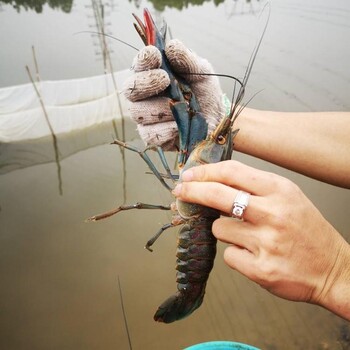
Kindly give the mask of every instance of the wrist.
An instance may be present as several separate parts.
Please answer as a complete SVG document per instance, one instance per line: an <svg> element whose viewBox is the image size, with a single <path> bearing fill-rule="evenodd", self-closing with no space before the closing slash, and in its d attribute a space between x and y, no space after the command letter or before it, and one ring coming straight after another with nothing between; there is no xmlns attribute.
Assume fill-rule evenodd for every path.
<svg viewBox="0 0 350 350"><path fill-rule="evenodd" d="M265 130L271 128L267 125L262 125L269 122L269 117L264 115L266 112L261 110L257 110L250 108L245 107L240 114L234 123L233 130L240 129L235 139L235 150L247 154L259 157L259 151L261 143L268 144L268 139L266 136Z"/></svg>
<svg viewBox="0 0 350 350"><path fill-rule="evenodd" d="M341 242L335 262L328 276L327 277L321 292L314 303L319 305L344 318L350 321L350 245L341 237Z"/></svg>

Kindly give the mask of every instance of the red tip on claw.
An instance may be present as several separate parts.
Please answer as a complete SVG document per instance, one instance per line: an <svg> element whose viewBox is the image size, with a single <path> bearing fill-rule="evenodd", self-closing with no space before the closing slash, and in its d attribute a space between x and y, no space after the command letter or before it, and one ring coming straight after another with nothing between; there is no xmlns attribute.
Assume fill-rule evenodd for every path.
<svg viewBox="0 0 350 350"><path fill-rule="evenodd" d="M148 9L145 8L144 11L144 16L146 33L147 43L149 45L154 45L156 44L155 25L155 24L151 15Z"/></svg>

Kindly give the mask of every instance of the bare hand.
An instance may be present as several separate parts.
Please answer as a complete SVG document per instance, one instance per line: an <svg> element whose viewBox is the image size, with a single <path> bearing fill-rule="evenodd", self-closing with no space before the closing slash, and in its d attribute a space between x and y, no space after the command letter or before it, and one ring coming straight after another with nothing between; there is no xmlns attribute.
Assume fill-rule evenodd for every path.
<svg viewBox="0 0 350 350"><path fill-rule="evenodd" d="M224 216L213 223L213 234L220 240L229 244L224 253L224 260L232 268L240 272L272 293L282 298L319 304L350 320L350 249L348 244L336 230L330 225L316 208L293 182L277 175L251 168L234 160L192 168L182 174L183 183L176 187L174 194L182 200L212 207L230 215L232 204L238 189L252 193L250 201L244 213L244 221L239 221Z"/></svg>

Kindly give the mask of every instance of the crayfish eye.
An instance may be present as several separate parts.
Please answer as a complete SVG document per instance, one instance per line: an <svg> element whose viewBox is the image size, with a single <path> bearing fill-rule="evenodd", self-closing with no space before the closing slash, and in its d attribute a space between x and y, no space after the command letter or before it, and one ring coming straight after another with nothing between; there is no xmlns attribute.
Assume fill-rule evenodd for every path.
<svg viewBox="0 0 350 350"><path fill-rule="evenodd" d="M226 138L224 136L220 135L217 137L217 143L221 145L225 144L226 140Z"/></svg>

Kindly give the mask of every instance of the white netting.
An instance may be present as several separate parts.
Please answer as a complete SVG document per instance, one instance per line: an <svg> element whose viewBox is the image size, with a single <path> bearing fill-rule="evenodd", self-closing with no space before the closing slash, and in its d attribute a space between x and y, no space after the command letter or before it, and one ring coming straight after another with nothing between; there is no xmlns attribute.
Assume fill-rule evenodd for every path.
<svg viewBox="0 0 350 350"><path fill-rule="evenodd" d="M104 75L80 79L56 81L45 81L36 83L42 97L50 122L55 134L66 133L74 130L81 129L100 123L120 118L122 113L127 114L126 100L120 92L122 84L131 71L126 70L114 73L115 80L119 91L115 92L114 86L111 75ZM37 95L32 83L10 87L0 89L0 142L10 142L34 139L49 135L50 131Z"/></svg>

